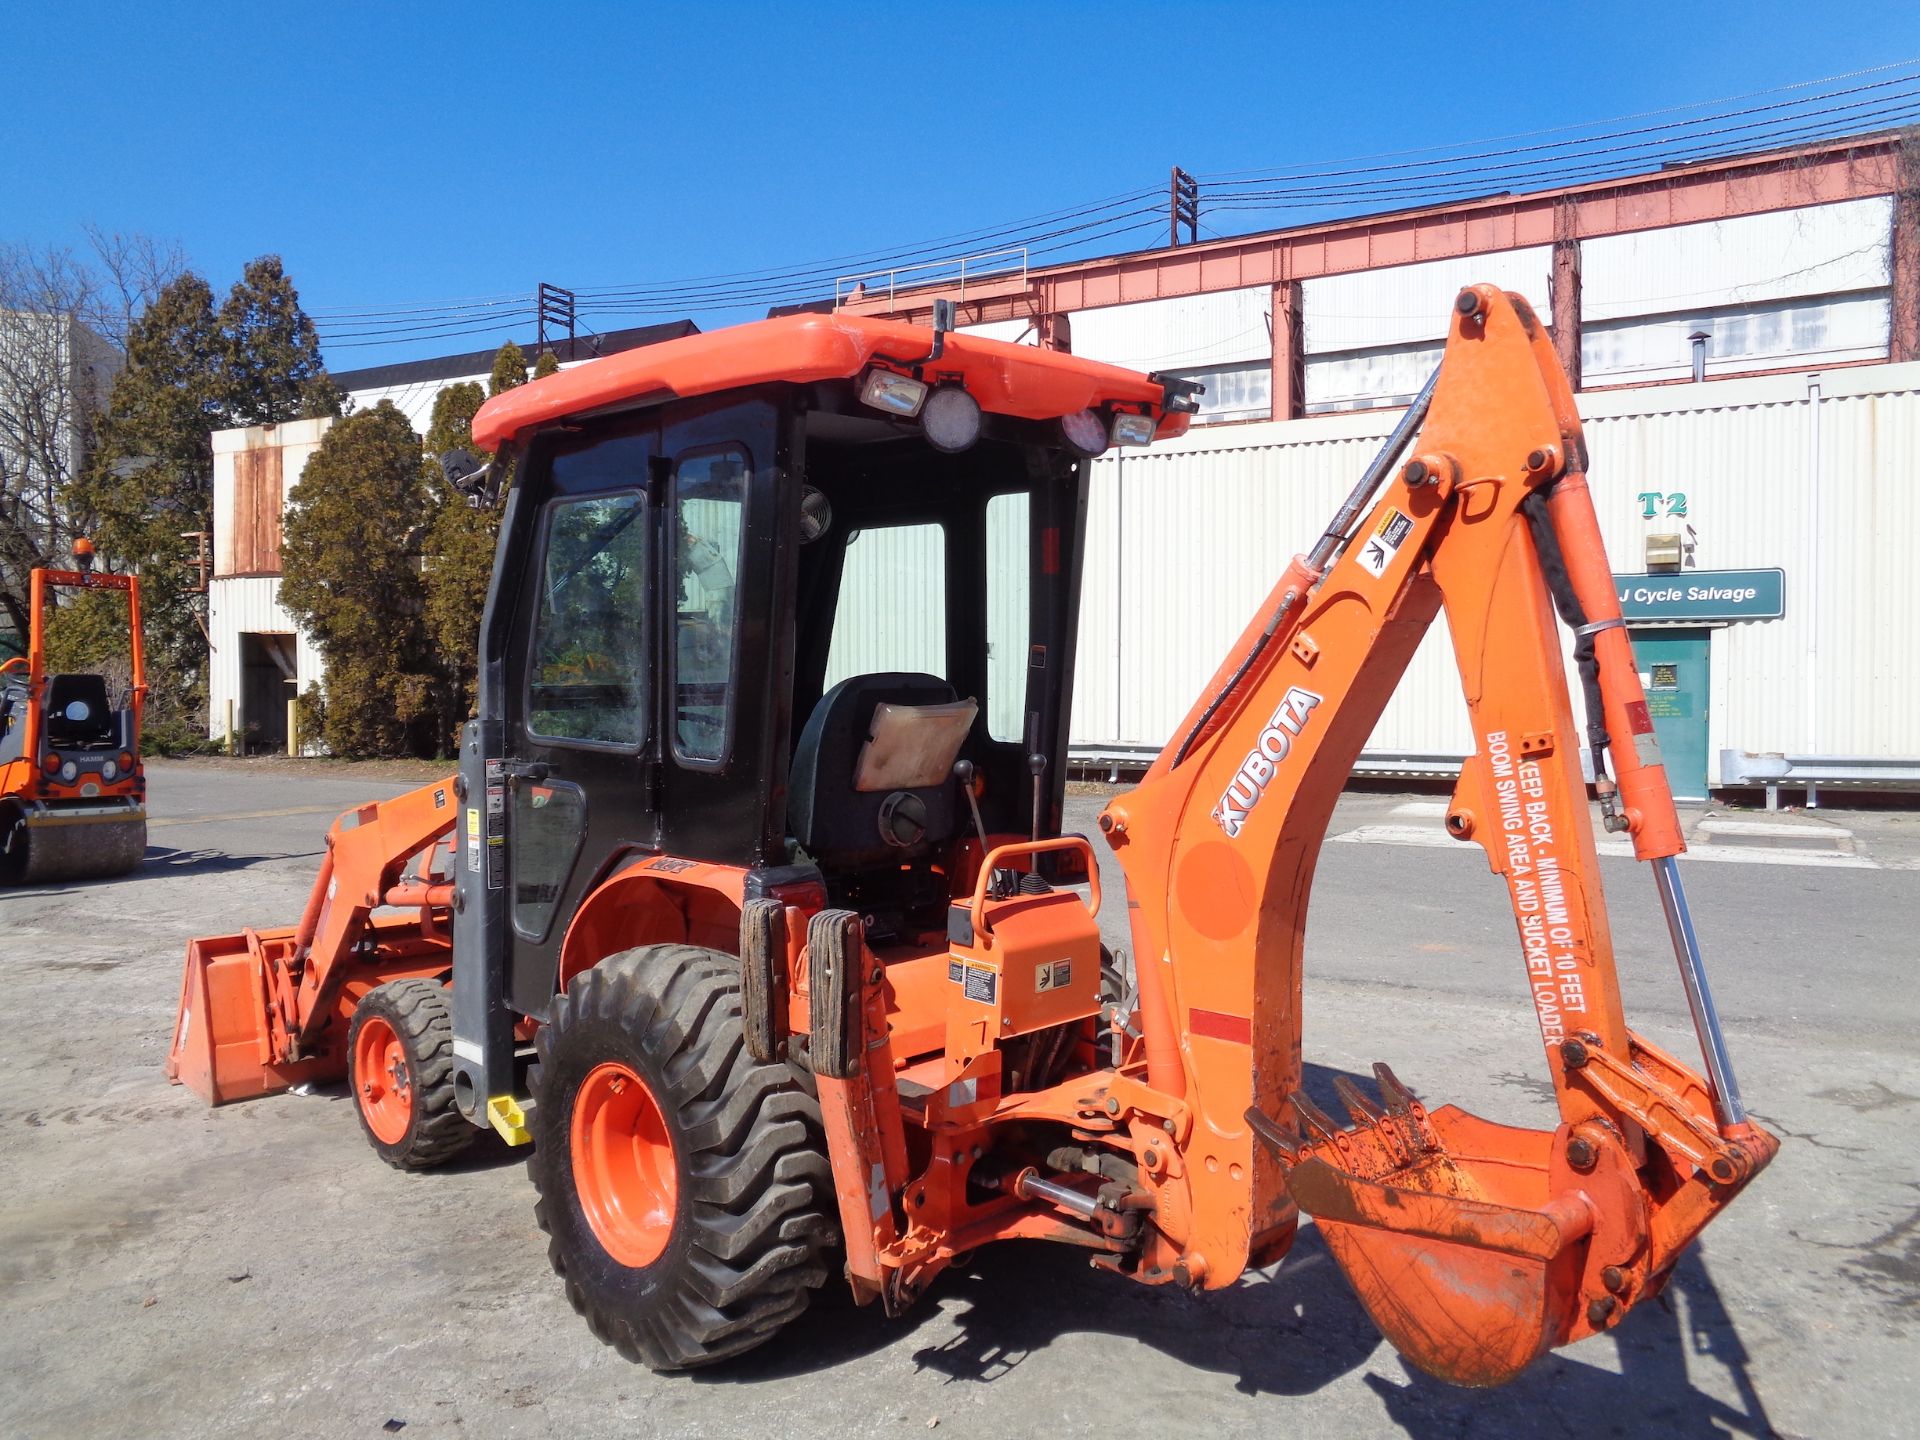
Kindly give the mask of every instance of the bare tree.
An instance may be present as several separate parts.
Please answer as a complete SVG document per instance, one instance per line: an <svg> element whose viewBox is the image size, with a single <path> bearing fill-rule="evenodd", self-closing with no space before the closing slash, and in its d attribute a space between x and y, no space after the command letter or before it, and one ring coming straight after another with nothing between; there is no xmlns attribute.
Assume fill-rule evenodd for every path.
<svg viewBox="0 0 1920 1440"><path fill-rule="evenodd" d="M180 244L139 233L109 232L91 222L82 227L95 258L94 296L86 322L124 354L133 321L170 282L189 268L189 258Z"/></svg>
<svg viewBox="0 0 1920 1440"><path fill-rule="evenodd" d="M118 352L87 328L82 318L96 303L98 293L93 275L65 248L0 247L0 607L23 633L28 620L29 571L62 552L71 532L63 501L85 457L91 422L118 362Z"/></svg>
<svg viewBox="0 0 1920 1440"><path fill-rule="evenodd" d="M61 246L0 245L0 614L24 635L30 618L30 571L37 566L64 561L73 536L86 530L90 516L74 513L75 486L92 444L96 419L122 363L127 334L135 318L186 265L177 244L90 227L86 230L92 255L84 258Z"/></svg>

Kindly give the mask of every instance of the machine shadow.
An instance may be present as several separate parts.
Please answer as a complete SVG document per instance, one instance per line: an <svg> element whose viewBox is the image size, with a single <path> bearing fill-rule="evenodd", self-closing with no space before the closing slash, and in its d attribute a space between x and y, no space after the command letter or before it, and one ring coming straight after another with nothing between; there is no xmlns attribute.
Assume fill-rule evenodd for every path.
<svg viewBox="0 0 1920 1440"><path fill-rule="evenodd" d="M1513 1383L1494 1391L1466 1390L1432 1378L1393 1356L1310 1222L1284 1261L1221 1292L1195 1296L1171 1287L1145 1287L1090 1269L1084 1256L1062 1246L1016 1242L986 1248L966 1269L942 1276L921 1306L889 1322L875 1306L856 1310L837 1284L826 1287L808 1320L832 1311L831 1323L801 1323L781 1341L697 1377L708 1383L760 1383L830 1369L904 1342L926 1326L955 1332L913 1351L914 1365L954 1381L994 1383L1066 1334L1108 1334L1149 1346L1199 1373L1223 1374L1243 1395L1312 1395L1366 1365L1377 1352L1406 1377L1403 1384L1376 1372L1361 1377L1385 1407L1385 1422L1421 1440L1475 1433L1533 1434L1546 1411L1605 1418L1605 1433L1697 1437L1772 1437L1776 1434L1751 1373L1751 1360L1704 1262L1700 1241L1682 1258L1665 1295L1634 1310L1612 1338L1618 1372L1579 1357L1605 1355L1606 1339L1549 1354ZM1302 1080L1309 1097L1338 1115L1334 1077L1351 1073L1309 1064ZM1690 1369L1710 1361L1725 1370L1731 1402L1698 1387Z"/></svg>
<svg viewBox="0 0 1920 1440"><path fill-rule="evenodd" d="M1401 1362L1408 1383L1400 1384L1374 1373L1363 1377L1401 1431L1420 1440L1438 1440L1475 1431L1499 1434L1535 1434L1543 1412L1588 1417L1596 1434L1664 1436L1685 1440L1722 1440L1729 1435L1768 1440L1777 1435L1751 1374L1751 1359L1705 1265L1698 1240L1678 1264L1666 1294L1634 1310L1613 1337L1620 1371L1603 1370L1576 1357L1606 1342L1589 1340L1572 1350L1551 1353L1512 1384L1491 1392L1464 1391L1428 1377ZM1736 1399L1733 1403L1701 1390L1689 1372L1690 1356L1696 1365L1710 1360L1723 1368Z"/></svg>
<svg viewBox="0 0 1920 1440"><path fill-rule="evenodd" d="M136 877L145 869L164 866L166 875L211 874L248 869L260 864L317 858L321 851L266 854L238 854L212 849L191 850L148 846L141 867L133 872Z"/></svg>
<svg viewBox="0 0 1920 1440"><path fill-rule="evenodd" d="M984 1248L968 1267L942 1275L925 1301L899 1320L888 1321L875 1306L856 1311L833 1284L814 1306L844 1312L835 1324L802 1324L780 1342L703 1375L718 1383L774 1380L831 1368L900 1343L929 1322L957 1323L959 1333L914 1353L916 1365L956 1380L992 1382L1065 1334L1099 1332L1138 1340L1197 1368L1228 1374L1243 1393L1309 1394L1357 1367L1383 1342L1311 1226L1304 1228L1283 1265L1249 1275L1229 1290L1197 1296L1172 1287L1149 1287L1091 1269L1084 1253L1063 1246L1015 1241ZM1347 1072L1308 1064L1302 1085L1315 1100L1338 1107L1331 1080Z"/></svg>

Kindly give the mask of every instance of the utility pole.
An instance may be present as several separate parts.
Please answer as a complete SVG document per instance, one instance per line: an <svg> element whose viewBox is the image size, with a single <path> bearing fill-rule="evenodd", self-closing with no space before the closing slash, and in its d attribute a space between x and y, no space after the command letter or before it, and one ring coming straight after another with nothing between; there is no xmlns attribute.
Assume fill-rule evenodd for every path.
<svg viewBox="0 0 1920 1440"><path fill-rule="evenodd" d="M573 353L576 317L576 297L574 292L545 282L539 282L536 295L537 323L536 355L548 347L548 330L551 325L557 338L559 330L564 326L568 347L568 359L576 358Z"/></svg>
<svg viewBox="0 0 1920 1440"><path fill-rule="evenodd" d="M1170 210L1170 246L1181 245L1181 229L1186 228L1188 245L1197 241L1199 206L1199 186L1197 180L1177 165L1171 169L1169 202Z"/></svg>

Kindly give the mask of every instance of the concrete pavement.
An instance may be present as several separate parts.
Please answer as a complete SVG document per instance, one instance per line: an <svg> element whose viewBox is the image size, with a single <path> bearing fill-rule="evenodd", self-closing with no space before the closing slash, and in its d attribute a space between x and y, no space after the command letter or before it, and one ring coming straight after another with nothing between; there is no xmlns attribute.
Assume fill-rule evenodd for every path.
<svg viewBox="0 0 1920 1440"><path fill-rule="evenodd" d="M592 1340L548 1270L519 1156L491 1145L451 1172L401 1176L370 1157L343 1096L283 1097L211 1111L160 1077L187 937L296 918L333 812L406 786L364 775L292 774L272 766L155 765L150 862L124 881L13 892L0 899L0 958L15 1024L0 1063L0 1431L25 1436L379 1435L391 1419L412 1435L906 1435L1186 1435L1907 1435L1920 1393L1911 1362L1920 1315L1920 1223L1910 1131L1916 1115L1920 878L1903 866L1911 823L1840 816L1865 867L1754 860L1691 863L1685 871L1747 1101L1786 1142L1778 1160L1684 1262L1665 1303L1640 1307L1614 1335L1556 1353L1506 1390L1462 1393L1413 1374L1378 1337L1309 1227L1285 1263L1214 1297L1148 1290L1090 1272L1076 1256L1036 1245L990 1251L898 1322L832 1302L746 1361L700 1377L656 1378ZM1438 829L1423 797L1359 795L1342 802L1317 878L1308 947L1306 1045L1312 1089L1385 1057L1419 1093L1510 1122L1545 1123L1551 1104L1509 913L1477 850L1376 835L1338 840L1372 825ZM1650 1038L1688 1057L1693 1042L1650 880L1629 859L1603 860L1631 1018ZM1071 817L1089 827L1098 797L1077 796Z"/></svg>

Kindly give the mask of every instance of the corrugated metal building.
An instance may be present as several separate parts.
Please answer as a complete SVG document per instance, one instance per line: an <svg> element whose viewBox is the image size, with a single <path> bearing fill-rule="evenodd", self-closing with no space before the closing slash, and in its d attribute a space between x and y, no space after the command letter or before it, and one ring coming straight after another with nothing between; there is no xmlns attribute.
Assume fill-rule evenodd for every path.
<svg viewBox="0 0 1920 1440"><path fill-rule="evenodd" d="M1437 360L1453 296L1464 282L1492 282L1525 295L1549 328L1588 419L1594 490L1677 790L1692 795L1736 779L1722 771L1722 750L1920 760L1920 583L1903 559L1920 519L1920 199L1900 190L1898 141L1872 136L1581 186L1076 262L974 282L842 297L843 309L924 320L935 297L958 300L964 330L1198 380L1207 387L1196 429L1182 441L1096 461L1073 740L1082 758L1140 758L1162 744L1290 555L1309 544ZM1367 748L1369 768L1443 773L1471 748L1443 626L1421 651ZM875 623L835 640L834 673L882 669L928 648L911 606L874 605ZM898 596L904 575L923 587L938 556L923 537L873 534L848 565L850 590ZM366 404L449 363L421 362L422 374L359 372ZM994 645L1021 646L1021 616L989 616ZM239 683L216 662L215 734ZM1025 552L1012 537L992 552L1016 574ZM258 535L236 537L222 554L263 553ZM424 425L432 389L403 395ZM1018 717L988 716L998 734Z"/></svg>
<svg viewBox="0 0 1920 1440"><path fill-rule="evenodd" d="M1698 769L1673 777L1684 794L1722 785L1720 750L1891 757L1920 756L1920 571L1907 558L1920 531L1920 363L1583 394L1594 493L1609 551L1622 570L1684 510L1685 542L1696 565L1647 582L1655 588L1709 588L1716 572L1784 571L1784 613L1777 618L1644 620L1633 625L1644 670L1653 647L1682 643L1698 651L1706 686L1697 695L1676 675L1690 713L1661 716L1663 734L1694 730L1692 744L1667 743L1670 756L1693 755ZM1184 439L1096 460L1075 709L1074 746L1083 756L1149 754L1163 744L1291 555L1307 549L1392 426L1398 412L1374 411L1287 422L1197 429ZM1390 771L1443 769L1473 748L1442 617L1367 745L1369 765Z"/></svg>

